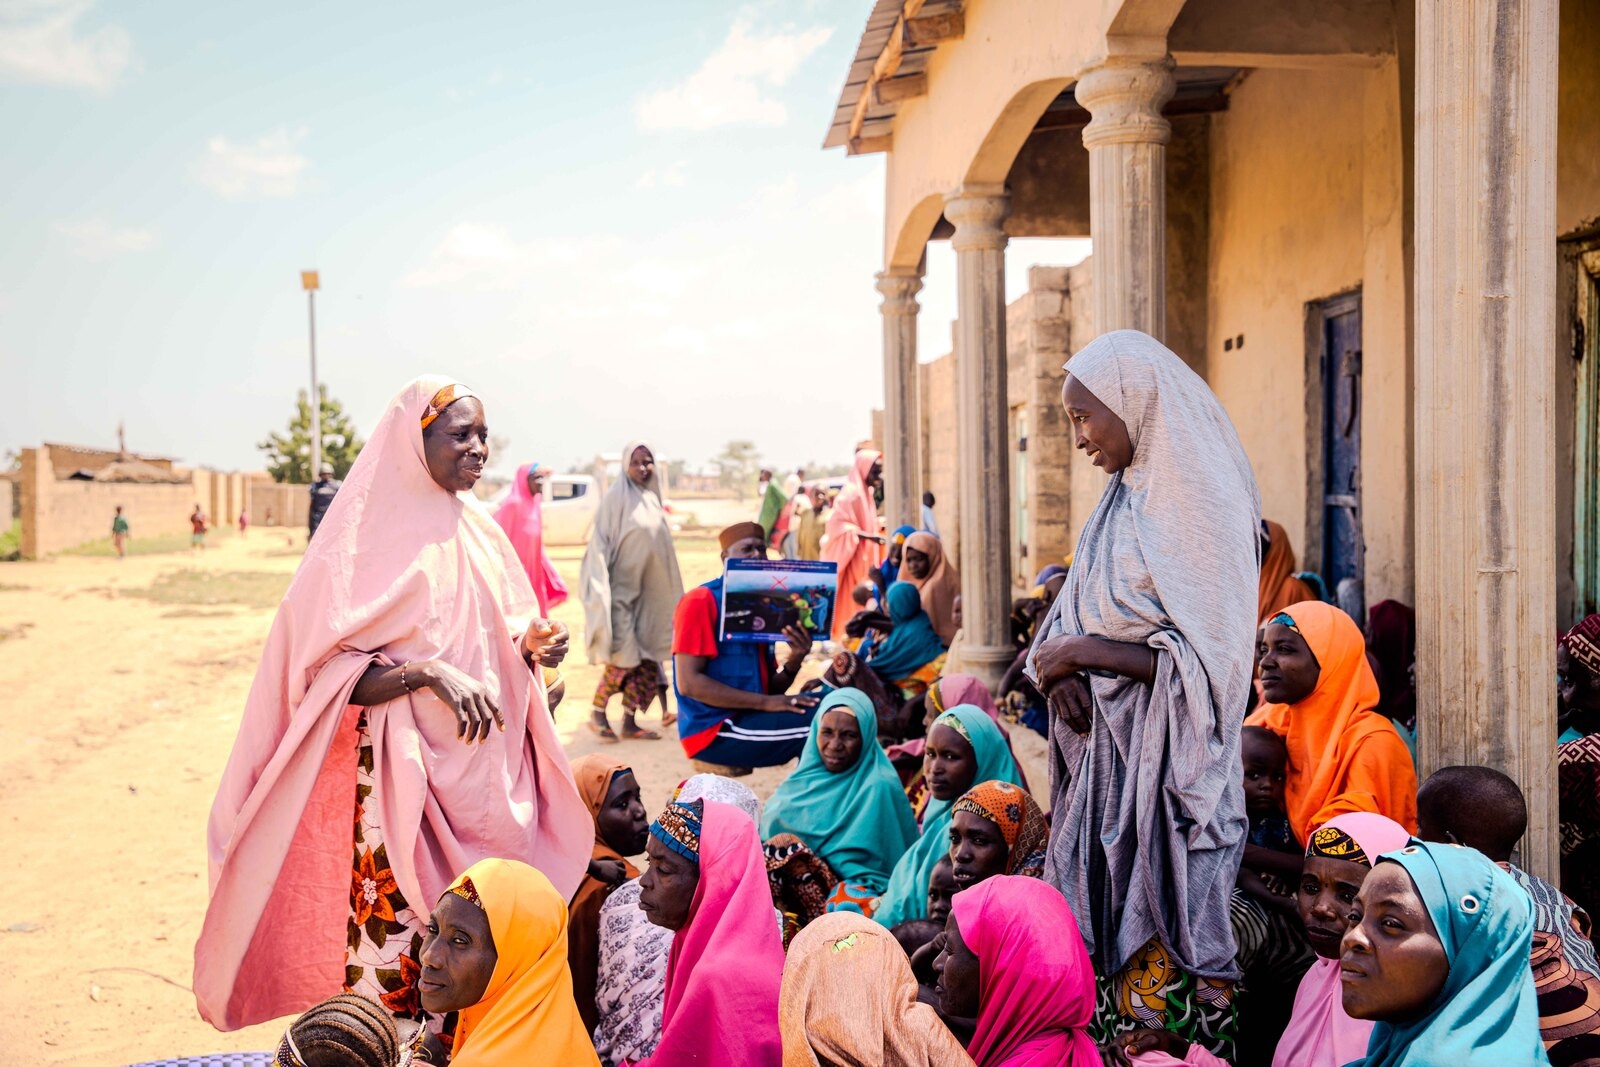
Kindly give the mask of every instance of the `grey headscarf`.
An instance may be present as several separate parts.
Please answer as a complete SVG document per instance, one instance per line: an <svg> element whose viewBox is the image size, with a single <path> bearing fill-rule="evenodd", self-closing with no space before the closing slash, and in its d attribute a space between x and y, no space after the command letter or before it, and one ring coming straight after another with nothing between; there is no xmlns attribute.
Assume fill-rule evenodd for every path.
<svg viewBox="0 0 1600 1067"><path fill-rule="evenodd" d="M626 472L635 450L648 444L634 440L622 451L622 470L599 504L580 572L580 593L585 612L585 647L591 663L633 668L643 660L662 662L671 656L672 616L684 590L669 523L662 501L658 471L644 487L635 484Z"/></svg>
<svg viewBox="0 0 1600 1067"><path fill-rule="evenodd" d="M1158 652L1153 686L1119 676L1091 675L1095 719L1088 739L1053 720L1051 737L1053 822L1047 871L1073 908L1099 973L1112 974L1155 937L1188 973L1213 978L1236 978L1229 906L1247 828L1242 793L1239 736L1252 667L1258 593L1260 501L1252 470L1231 421L1208 386L1173 353L1142 332L1123 330L1100 336L1071 359L1066 370L1125 422L1134 447L1132 462L1112 477L1079 539L1066 585L1040 628L1040 641L1075 633L1144 644ZM1036 678L1037 642L1027 666Z"/></svg>

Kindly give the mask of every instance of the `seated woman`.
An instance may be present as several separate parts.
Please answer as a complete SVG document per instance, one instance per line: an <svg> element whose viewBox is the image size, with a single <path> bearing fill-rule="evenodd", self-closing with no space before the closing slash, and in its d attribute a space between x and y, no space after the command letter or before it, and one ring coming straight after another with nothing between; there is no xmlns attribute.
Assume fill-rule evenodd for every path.
<svg viewBox="0 0 1600 1067"><path fill-rule="evenodd" d="M952 874L958 891L966 890L991 877L1001 875L1042 878L1049 829L1041 809L1025 789L1003 781L985 781L964 794L954 805L949 833Z"/></svg>
<svg viewBox="0 0 1600 1067"><path fill-rule="evenodd" d="M595 992L599 955L599 930L601 909L612 892L627 880L638 877L639 871L624 857L642 854L648 837L648 823L639 786L631 768L603 753L591 753L572 761L574 778L594 820L594 847L588 870L570 904L569 957L575 996L585 1029L592 1032L597 1020Z"/></svg>
<svg viewBox="0 0 1600 1067"><path fill-rule="evenodd" d="M961 587L960 575L954 564L947 559L941 541L936 535L926 532L917 532L907 539L904 555L903 578L918 588L922 605L942 643L948 648L954 640L959 627L957 603Z"/></svg>
<svg viewBox="0 0 1600 1067"><path fill-rule="evenodd" d="M1406 830L1391 820L1371 813L1346 813L1312 833L1296 895L1299 917L1318 957L1299 983L1288 1025L1277 1042L1272 1067L1340 1067L1364 1055L1374 1025L1369 1020L1351 1018L1343 1009L1340 973L1340 943L1348 927L1355 900L1378 855L1404 847L1410 838ZM1159 1051L1184 1063L1213 1065L1223 1062L1170 1031L1136 1030L1120 1041L1130 1052Z"/></svg>
<svg viewBox="0 0 1600 1067"><path fill-rule="evenodd" d="M1533 933L1533 910L1527 893L1480 852L1459 846L1415 842L1379 857L1363 882L1349 913L1349 926L1341 940L1339 971L1342 1011L1351 1018L1374 1023L1364 1054L1349 1061L1349 1067L1498 1067L1511 1064L1549 1065L1540 1036L1538 1004L1528 960ZM1219 1062L1195 1047L1182 1062L1158 1052L1137 1055L1144 1042L1133 1036L1120 1053L1125 1063L1159 1067L1178 1062L1209 1067Z"/></svg>
<svg viewBox="0 0 1600 1067"><path fill-rule="evenodd" d="M923 720L919 725L920 735L889 747L885 753L896 766L915 814L920 819L928 798L927 784L923 772L923 759L926 741L925 734L936 718L950 708L966 704L974 705L984 711L995 724L1006 741L1008 752L1014 753L1006 725L985 684L975 676L967 674L949 674L941 677L931 686L919 701L909 703L899 721L904 724L919 708L923 709ZM1020 763L1016 763L1019 783L1027 789L1027 780Z"/></svg>
<svg viewBox="0 0 1600 1067"><path fill-rule="evenodd" d="M420 954L419 992L422 1009L434 1015L459 1012L450 1060L453 1067L509 1067L534 1061L567 1064L599 1064L595 1051L576 1008L567 961L567 905L542 872L516 860L486 859L474 864L452 883L433 908Z"/></svg>
<svg viewBox="0 0 1600 1067"><path fill-rule="evenodd" d="M888 931L856 914L838 913L824 916L793 941L784 967L779 1014L784 1064L791 1066L849 1064L867 1067L972 1067L972 1059L930 1006L918 1002L918 989L903 951Z"/></svg>
<svg viewBox="0 0 1600 1067"><path fill-rule="evenodd" d="M1379 688L1365 654L1365 640L1355 621L1338 608L1318 602L1302 602L1272 617L1265 627L1260 660L1261 687L1267 704L1247 717L1246 725L1262 726L1283 737L1290 757L1285 791L1290 822L1296 838L1305 841L1312 829L1347 811L1369 811L1382 814L1415 832L1417 780L1410 754L1390 720L1378 712Z"/></svg>
<svg viewBox="0 0 1600 1067"><path fill-rule="evenodd" d="M877 720L871 701L858 689L838 689L824 698L811 725L811 738L795 771L773 792L761 821L761 836L769 841L779 834L793 834L825 863L841 882L832 906L870 913L870 901L883 893L895 864L918 839L917 824L898 777L877 741Z"/></svg>
<svg viewBox="0 0 1600 1067"><path fill-rule="evenodd" d="M660 1041L666 970L674 933L651 922L639 907L640 885L637 877L617 888L605 901L599 917L599 948L595 1000L598 1019L593 1029L596 1051L607 1066L647 1059ZM715 774L697 774L684 781L674 797L674 801L711 800L736 806L755 823L760 817L760 800L741 782Z"/></svg>
<svg viewBox="0 0 1600 1067"><path fill-rule="evenodd" d="M640 879L640 907L652 923L674 932L666 976L661 1040L646 1062L653 1067L716 1064L779 1067L783 1059L776 1018L784 955L755 824L738 808L710 800L670 804L650 828L649 867Z"/></svg>
<svg viewBox="0 0 1600 1067"><path fill-rule="evenodd" d="M1039 879L998 876L956 895L946 928L944 949L935 963L942 1013L947 1017L976 1018L976 1028L967 1049L979 1067L1100 1067L1102 1055L1088 1032L1095 1011L1096 985L1090 959L1072 912L1059 892Z"/></svg>
<svg viewBox="0 0 1600 1067"><path fill-rule="evenodd" d="M930 796L921 821L921 835L895 866L872 917L886 927L924 916L932 871L941 856L948 854L953 804L977 782L996 780L1020 784L1020 778L1003 734L983 710L971 705L958 705L939 717L930 729L925 750L925 770Z"/></svg>
<svg viewBox="0 0 1600 1067"><path fill-rule="evenodd" d="M885 636L871 630L858 651L858 657L892 690L898 690L902 702L921 694L939 675L944 663L946 647L923 606L923 602L915 586L903 581L891 585L886 597L889 616L894 626Z"/></svg>
<svg viewBox="0 0 1600 1067"><path fill-rule="evenodd" d="M903 565L903 554L907 539L916 532L916 527L903 524L891 533L885 549L885 557L882 563L872 571L872 580L880 599L889 586L900 579Z"/></svg>

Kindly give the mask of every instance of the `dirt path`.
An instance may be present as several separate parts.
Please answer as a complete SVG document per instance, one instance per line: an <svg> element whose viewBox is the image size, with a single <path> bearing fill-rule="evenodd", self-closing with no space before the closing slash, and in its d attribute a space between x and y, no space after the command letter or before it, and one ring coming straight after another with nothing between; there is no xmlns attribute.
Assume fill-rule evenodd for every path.
<svg viewBox="0 0 1600 1067"><path fill-rule="evenodd" d="M125 561L83 557L0 565L0 816L7 863L0 879L0 992L11 1014L11 1028L0 1063L117 1065L178 1055L272 1048L283 1030L281 1021L220 1035L198 1017L189 987L193 947L206 905L204 825L276 604L300 558L301 537L259 528L246 539L223 539L203 554L132 557ZM556 720L569 756L600 747L583 725L599 671L581 662L581 608L572 600L555 614L574 631L574 653L564 671L568 695ZM608 746L633 765L653 810L692 769L678 745L670 738ZM686 583L704 582L720 569L713 540L682 537L678 549ZM770 767L744 780L765 798L788 770ZM1042 776L1042 743L1028 734L1021 751L1032 775ZM581 549L560 549L554 558L574 588Z"/></svg>

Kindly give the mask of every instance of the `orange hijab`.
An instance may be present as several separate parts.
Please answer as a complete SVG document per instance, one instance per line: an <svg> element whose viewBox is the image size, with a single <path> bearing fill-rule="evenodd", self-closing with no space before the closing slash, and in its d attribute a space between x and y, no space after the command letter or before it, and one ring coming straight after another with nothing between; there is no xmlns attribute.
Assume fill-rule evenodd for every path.
<svg viewBox="0 0 1600 1067"><path fill-rule="evenodd" d="M1344 813L1362 811L1384 815L1415 833L1417 781L1411 755L1388 718L1374 710L1380 698L1377 682L1366 657L1364 637L1355 622L1339 608L1313 600L1292 605L1285 610L1321 667L1315 691L1295 705L1268 704L1247 717L1246 725L1263 726L1285 739L1289 760L1286 792L1287 812L1296 838L1306 841L1311 830Z"/></svg>
<svg viewBox="0 0 1600 1067"><path fill-rule="evenodd" d="M526 864L514 860L489 859L476 862L446 890L451 893L469 882L488 918L498 959L482 1001L460 1012L451 1062L452 1067L523 1067L531 1062L598 1066L599 1060L574 1004L571 980L566 961L567 913L565 902L543 873Z"/></svg>
<svg viewBox="0 0 1600 1067"><path fill-rule="evenodd" d="M902 564L902 578L918 586L924 610L929 616L934 629L945 646L950 646L957 631L955 602L960 593L960 575L955 565L948 560L940 539L934 534L921 531L909 535L904 548L912 548L929 557L930 567L928 576L920 581L912 579Z"/></svg>
<svg viewBox="0 0 1600 1067"><path fill-rule="evenodd" d="M615 886L586 875L572 899L569 911L569 962L572 972L575 1000L587 1029L591 1030L598 1019L595 997L598 976L599 920L601 908ZM613 779L619 773L632 771L630 767L603 753L590 753L572 761L572 769L579 793L596 823L592 859L608 859L622 862L628 879L637 878L640 872L601 838L597 820Z"/></svg>
<svg viewBox="0 0 1600 1067"><path fill-rule="evenodd" d="M1296 570L1296 557L1285 528L1275 521L1262 520L1271 538L1262 561L1259 583L1259 604L1258 625L1263 625L1268 619L1294 604L1318 599L1307 584L1293 576Z"/></svg>

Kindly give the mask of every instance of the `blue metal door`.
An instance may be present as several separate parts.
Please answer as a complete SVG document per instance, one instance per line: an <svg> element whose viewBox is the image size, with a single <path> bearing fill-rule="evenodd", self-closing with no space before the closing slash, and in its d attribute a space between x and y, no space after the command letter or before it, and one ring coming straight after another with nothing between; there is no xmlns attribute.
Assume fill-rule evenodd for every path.
<svg viewBox="0 0 1600 1067"><path fill-rule="evenodd" d="M1361 318L1359 293L1329 300L1323 307L1322 367L1323 375L1323 456L1322 572L1331 592L1338 589L1340 582L1350 578L1359 583L1363 580L1364 556L1361 509L1360 447L1361 437Z"/></svg>

